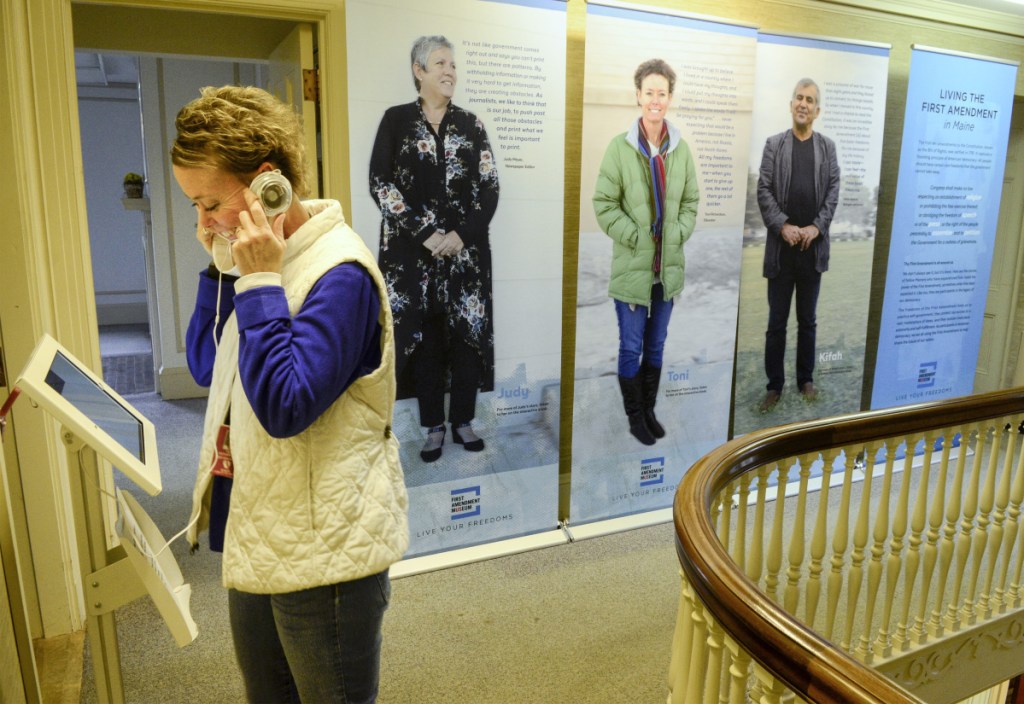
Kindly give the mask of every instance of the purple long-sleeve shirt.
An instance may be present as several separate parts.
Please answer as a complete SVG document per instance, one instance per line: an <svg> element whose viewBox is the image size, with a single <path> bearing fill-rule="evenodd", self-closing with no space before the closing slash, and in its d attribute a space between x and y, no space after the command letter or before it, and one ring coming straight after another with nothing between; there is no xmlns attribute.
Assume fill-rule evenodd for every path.
<svg viewBox="0 0 1024 704"><path fill-rule="evenodd" d="M214 327L218 341L226 321L234 309L239 327L239 372L243 388L259 422L271 436L281 438L301 433L348 388L355 379L376 369L381 362L379 312L380 304L372 279L361 265L346 262L326 272L313 286L294 318L290 317L283 286L259 286L235 294L235 276L219 275L212 266L200 274L196 305L186 332L186 356L190 371L199 385L210 386L216 352ZM209 518L210 550L222 551L233 480L214 475ZM220 291L220 315L217 319L218 287Z"/></svg>
<svg viewBox="0 0 1024 704"><path fill-rule="evenodd" d="M293 437L307 428L359 377L377 368L381 361L379 313L380 303L373 281L364 268L354 263L344 263L326 272L313 287L294 318L290 315L282 286L260 286L234 294L234 277L224 277L220 284L214 271L200 273L197 300L186 334L188 368L199 385L210 386L216 349L213 334L216 317L217 291L221 286L219 337L227 318L234 309L239 329L239 373L242 386L259 422L273 438Z"/></svg>

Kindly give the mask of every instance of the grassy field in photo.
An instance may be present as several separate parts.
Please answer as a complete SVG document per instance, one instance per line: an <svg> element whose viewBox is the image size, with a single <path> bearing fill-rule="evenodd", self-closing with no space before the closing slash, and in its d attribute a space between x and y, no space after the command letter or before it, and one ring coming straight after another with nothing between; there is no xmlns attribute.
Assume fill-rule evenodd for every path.
<svg viewBox="0 0 1024 704"><path fill-rule="evenodd" d="M762 414L757 408L765 394L764 343L768 312L767 301L767 280L762 277L763 246L748 246L743 249L737 343L733 431L734 437L763 427L860 411L869 292L874 240L861 239L831 242L830 270L823 275L817 310L817 334L816 357L826 351L842 357L833 361L817 361L814 376L820 398L814 403L806 403L796 389L795 368L795 352L797 333L795 302L792 306L787 331L786 384L781 401L772 411Z"/></svg>

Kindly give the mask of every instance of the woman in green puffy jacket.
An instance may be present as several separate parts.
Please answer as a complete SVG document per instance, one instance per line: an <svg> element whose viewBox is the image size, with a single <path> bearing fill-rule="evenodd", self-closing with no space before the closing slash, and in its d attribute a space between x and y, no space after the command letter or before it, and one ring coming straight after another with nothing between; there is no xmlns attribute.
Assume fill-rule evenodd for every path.
<svg viewBox="0 0 1024 704"><path fill-rule="evenodd" d="M676 77L671 67L662 59L651 59L638 66L634 78L641 115L626 132L612 139L602 160L593 201L598 223L614 243L609 293L615 302L619 328L618 377L631 434L644 445L652 445L666 433L654 414L666 336L674 299L683 289L685 264L683 246L694 230L699 198L696 170L690 150L677 128L665 119L671 103Z"/></svg>

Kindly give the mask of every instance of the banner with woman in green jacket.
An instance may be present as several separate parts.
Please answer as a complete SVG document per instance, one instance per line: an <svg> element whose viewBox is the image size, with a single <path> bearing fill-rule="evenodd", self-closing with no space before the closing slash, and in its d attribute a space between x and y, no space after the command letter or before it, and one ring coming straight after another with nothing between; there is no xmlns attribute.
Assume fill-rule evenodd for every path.
<svg viewBox="0 0 1024 704"><path fill-rule="evenodd" d="M756 31L752 28L688 17L668 11L642 11L588 3L581 175L580 229L570 522L571 526L664 509L667 514L677 482L696 459L728 438L743 213L747 145L749 138Z"/></svg>

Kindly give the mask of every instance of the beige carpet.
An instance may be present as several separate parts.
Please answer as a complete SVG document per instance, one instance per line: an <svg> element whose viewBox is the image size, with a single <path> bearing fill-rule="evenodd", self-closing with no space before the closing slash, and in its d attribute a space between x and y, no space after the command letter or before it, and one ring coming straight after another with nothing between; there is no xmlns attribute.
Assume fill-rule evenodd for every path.
<svg viewBox="0 0 1024 704"><path fill-rule="evenodd" d="M678 568L670 523L394 580L391 607L385 619L380 704L493 703L661 704L667 696L667 675L679 590ZM219 703L243 701L227 620L226 594L219 584L219 557L204 548L191 556L180 540L170 548L193 589L191 612L199 627L198 640L183 649L177 648L149 598L143 598L118 610L117 618L126 700L131 703ZM139 394L129 400L157 424L164 492L156 498L132 492L168 538L186 523L204 400L162 402L156 394ZM81 702L97 701L87 645ZM131 486L122 476L119 485Z"/></svg>

